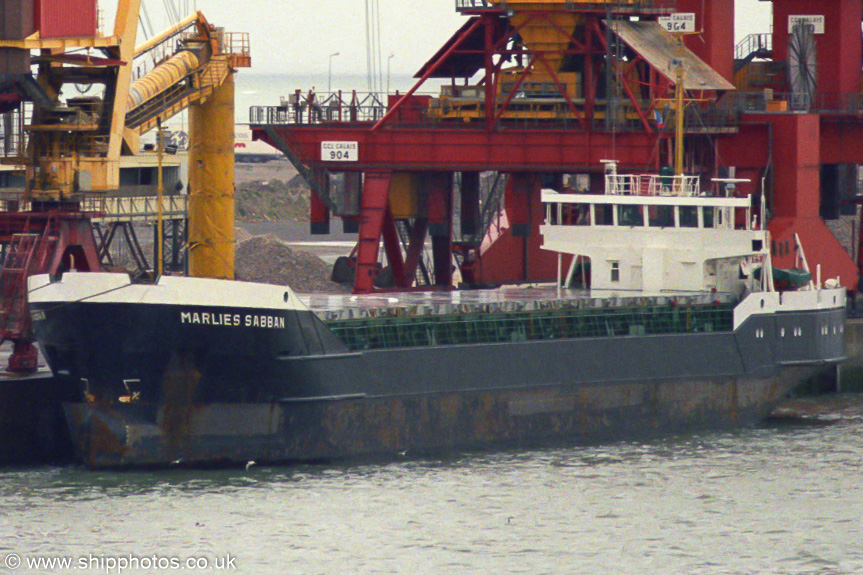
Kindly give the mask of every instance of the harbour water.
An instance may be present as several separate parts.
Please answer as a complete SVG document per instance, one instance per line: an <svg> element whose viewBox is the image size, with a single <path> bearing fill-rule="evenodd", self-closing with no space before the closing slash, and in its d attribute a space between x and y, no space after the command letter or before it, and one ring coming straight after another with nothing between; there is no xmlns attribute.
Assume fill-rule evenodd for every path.
<svg viewBox="0 0 863 575"><path fill-rule="evenodd" d="M111 473L65 468L3 471L0 492L0 573L160 573L229 572L260 575L357 573L415 573L824 574L863 573L863 409L857 408L831 425L767 425L757 428L597 446L567 446L525 451L452 454L444 459L403 459L399 461L274 468L253 465L247 469L212 471L189 470ZM68 558L79 565L76 569L33 567L39 558ZM155 568L158 562L176 561L180 568Z"/></svg>

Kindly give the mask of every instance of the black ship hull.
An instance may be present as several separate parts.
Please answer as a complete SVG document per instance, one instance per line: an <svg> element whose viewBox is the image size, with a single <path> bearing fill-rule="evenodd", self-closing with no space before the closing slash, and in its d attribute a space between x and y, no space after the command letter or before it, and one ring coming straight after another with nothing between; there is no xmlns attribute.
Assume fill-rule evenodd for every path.
<svg viewBox="0 0 863 575"><path fill-rule="evenodd" d="M752 424L766 416L778 400L817 370L842 358L843 307L753 314L734 330L723 332L614 336L350 351L309 310L126 301L101 302L96 298L61 301L48 297L31 302L38 338L55 373L81 388L83 400L66 404L67 421L80 459L92 467L243 464L247 462L293 462L468 449L641 437L686 430Z"/></svg>

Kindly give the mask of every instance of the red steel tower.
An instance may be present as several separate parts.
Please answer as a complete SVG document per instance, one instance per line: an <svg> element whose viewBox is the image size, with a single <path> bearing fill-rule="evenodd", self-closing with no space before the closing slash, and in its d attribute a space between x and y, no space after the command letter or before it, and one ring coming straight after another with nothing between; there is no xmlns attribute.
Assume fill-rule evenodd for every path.
<svg viewBox="0 0 863 575"><path fill-rule="evenodd" d="M813 266L820 263L824 277L839 276L846 287L856 287L858 274L854 262L823 221L825 206L848 211L854 207L843 176L863 155L860 142L860 3L853 0L820 0L801 6L799 0L775 0L773 37L760 35L733 46L733 0L684 0L672 1L458 0L457 9L468 18L463 25L417 73L417 84L405 94L389 95L385 102L373 94L317 94L298 91L279 106L252 108L252 133L284 152L313 185L312 232L326 232L331 213L359 232L354 290L371 291L379 274L378 247L382 241L396 288L412 287L427 236L431 235L433 272L430 284L451 286L454 254L465 282L547 281L556 275L556 257L541 251L538 227L543 218L538 191L544 186L590 192L601 187L602 160L617 159L622 170L658 170L673 163L674 115L685 115L685 171L705 178L731 175L752 180L735 192L766 197L778 265L793 263L793 234L799 233ZM681 39L665 30L659 19L675 12L693 12L698 34ZM439 93L424 96L419 90L432 78L446 81ZM678 109L672 97L677 89L685 90L685 107ZM824 81L800 80L815 68ZM486 182L499 181L499 194L489 193Z"/></svg>

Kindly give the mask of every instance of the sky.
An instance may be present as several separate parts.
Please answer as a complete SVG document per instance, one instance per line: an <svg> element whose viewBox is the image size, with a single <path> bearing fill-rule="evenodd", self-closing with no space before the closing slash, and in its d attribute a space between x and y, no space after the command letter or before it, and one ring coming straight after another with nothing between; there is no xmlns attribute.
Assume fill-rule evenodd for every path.
<svg viewBox="0 0 863 575"><path fill-rule="evenodd" d="M327 73L331 54L340 53L332 59L333 74L364 75L366 70L365 11L366 0L142 0L153 27L158 31L168 26L166 3L184 11L188 7L197 7L211 23L229 31L250 33L254 74L295 73L318 74ZM466 20L456 12L454 0L371 0L379 3L380 19L380 44L384 71L388 60L393 75L413 75ZM771 3L757 0L736 0L735 35L738 39L750 33L769 32ZM112 28L117 0L99 0L106 28ZM144 39L139 31L138 44Z"/></svg>

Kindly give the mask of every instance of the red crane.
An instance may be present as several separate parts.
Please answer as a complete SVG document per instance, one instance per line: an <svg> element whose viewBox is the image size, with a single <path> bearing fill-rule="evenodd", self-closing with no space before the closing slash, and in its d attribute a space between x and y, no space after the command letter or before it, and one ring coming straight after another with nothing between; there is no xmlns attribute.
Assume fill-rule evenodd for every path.
<svg viewBox="0 0 863 575"><path fill-rule="evenodd" d="M857 288L858 266L822 220L827 205L849 194L835 168L863 162L860 85L860 3L853 0L775 0L773 37L741 44L735 54L733 0L594 2L508 2L461 0L456 5L468 20L419 71L414 89L381 102L373 95L295 93L280 106L252 108L252 134L284 152L313 185L312 232L326 232L331 212L359 232L354 291L374 290L381 239L398 289L411 288L423 242L431 234L435 285L450 286L452 254L458 255L463 279L475 282L537 281L554 278L557 260L541 250L537 229L543 217L538 194L543 184L562 188L568 175L579 174L573 187L598 190L603 159L618 159L621 169L658 169L673 162L671 119L680 112L685 118L685 171L707 178L732 175L751 180L738 186L737 194L763 193L767 203L777 265L793 263L793 234L800 235L813 266L820 265L824 277L839 277L846 287ZM676 11L693 13L700 33L686 38L683 49L657 20ZM481 192L482 172L502 173L506 182L500 205ZM683 70L686 106L680 111L673 103L677 66ZM420 95L420 89L430 77L449 80L438 95ZM800 84L800 73L817 69L823 81ZM817 13L825 34L798 17ZM404 249L398 238L401 221L410 232ZM795 44L789 31L797 28L804 39ZM460 230L453 230L453 212L459 212Z"/></svg>

